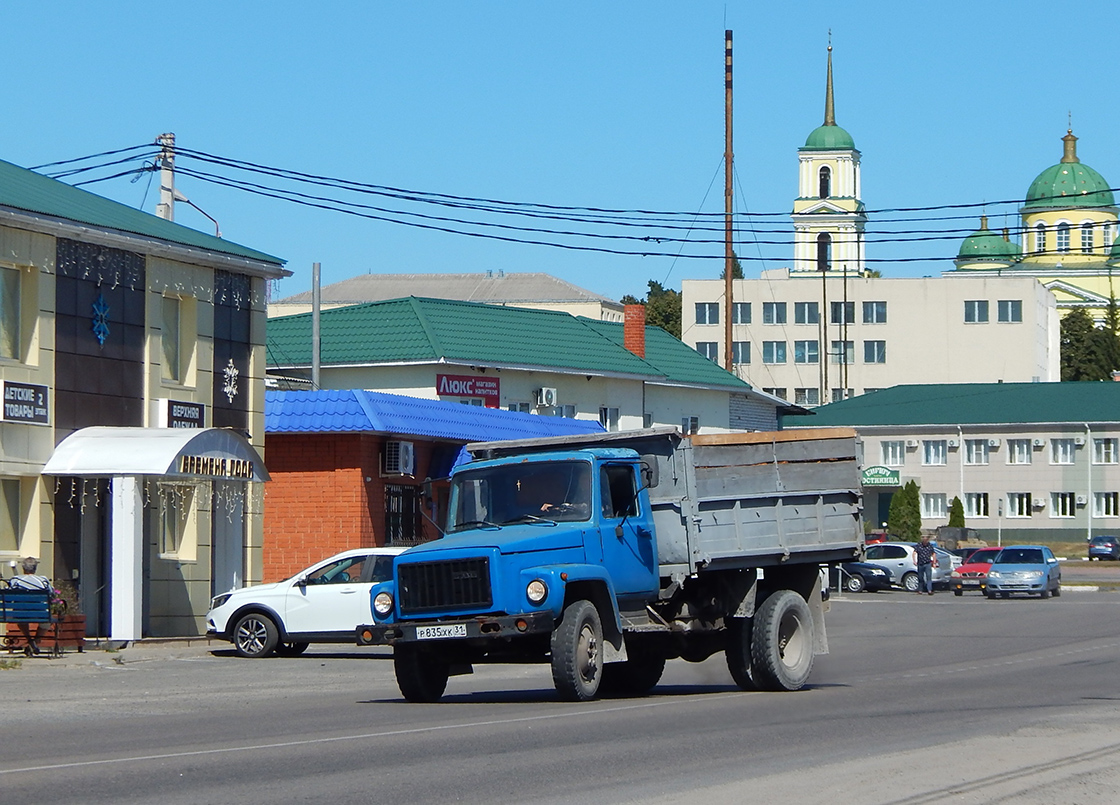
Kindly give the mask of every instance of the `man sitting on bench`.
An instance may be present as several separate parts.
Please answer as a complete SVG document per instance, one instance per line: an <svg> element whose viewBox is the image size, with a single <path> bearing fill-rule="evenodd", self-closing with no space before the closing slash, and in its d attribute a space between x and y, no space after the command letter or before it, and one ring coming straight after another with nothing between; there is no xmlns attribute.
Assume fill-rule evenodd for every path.
<svg viewBox="0 0 1120 805"><path fill-rule="evenodd" d="M44 576L36 574L38 559L34 557L26 557L22 561L23 574L15 576L8 580L10 588L37 591L53 592L53 586L50 580ZM31 623L19 623L18 627L34 654L40 654L38 642L43 624L35 624L35 637L31 636Z"/></svg>

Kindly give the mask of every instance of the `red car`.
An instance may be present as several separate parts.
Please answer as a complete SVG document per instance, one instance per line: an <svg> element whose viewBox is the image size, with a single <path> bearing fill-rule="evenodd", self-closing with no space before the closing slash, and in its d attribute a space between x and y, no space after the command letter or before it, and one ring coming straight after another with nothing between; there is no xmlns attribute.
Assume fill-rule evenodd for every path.
<svg viewBox="0 0 1120 805"><path fill-rule="evenodd" d="M988 569L1001 548L996 547L978 549L968 556L962 565L952 571L949 584L955 595L961 596L965 590L975 590L983 594L986 590Z"/></svg>

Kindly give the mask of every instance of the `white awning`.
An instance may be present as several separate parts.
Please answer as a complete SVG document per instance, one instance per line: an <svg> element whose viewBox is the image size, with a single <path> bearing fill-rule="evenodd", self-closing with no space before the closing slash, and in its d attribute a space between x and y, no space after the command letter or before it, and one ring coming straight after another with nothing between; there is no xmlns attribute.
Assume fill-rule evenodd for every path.
<svg viewBox="0 0 1120 805"><path fill-rule="evenodd" d="M43 475L62 476L154 476L177 479L267 481L270 477L260 456L244 436L232 430L220 428L135 428L98 426L85 428L71 434L58 445L43 469Z"/></svg>

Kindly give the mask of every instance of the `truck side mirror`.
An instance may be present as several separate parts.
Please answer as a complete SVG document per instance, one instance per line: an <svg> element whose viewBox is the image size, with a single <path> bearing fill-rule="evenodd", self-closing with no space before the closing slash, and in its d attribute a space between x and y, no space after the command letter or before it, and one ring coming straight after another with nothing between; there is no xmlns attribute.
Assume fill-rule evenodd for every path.
<svg viewBox="0 0 1120 805"><path fill-rule="evenodd" d="M640 463L640 474L642 486L648 489L658 486L658 465L656 456L650 455L642 457Z"/></svg>

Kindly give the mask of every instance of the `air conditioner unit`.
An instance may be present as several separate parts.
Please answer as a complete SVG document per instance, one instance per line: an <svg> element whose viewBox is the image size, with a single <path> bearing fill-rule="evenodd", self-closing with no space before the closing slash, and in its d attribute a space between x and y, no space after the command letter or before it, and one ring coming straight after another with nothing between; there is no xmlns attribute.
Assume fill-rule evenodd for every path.
<svg viewBox="0 0 1120 805"><path fill-rule="evenodd" d="M950 448L958 448L958 439L947 439L947 446Z"/></svg>
<svg viewBox="0 0 1120 805"><path fill-rule="evenodd" d="M1075 446L1085 446L1086 441L1084 436L1076 436L1073 440Z"/></svg>
<svg viewBox="0 0 1120 805"><path fill-rule="evenodd" d="M988 446L991 448L998 448L1001 444L1001 440L997 438L988 439Z"/></svg>
<svg viewBox="0 0 1120 805"><path fill-rule="evenodd" d="M1045 440L1037 438L1032 441L1033 447L1040 448L1045 446Z"/></svg>
<svg viewBox="0 0 1120 805"><path fill-rule="evenodd" d="M384 470L386 474L403 475L413 475L415 462L413 442L403 441L388 441L385 446Z"/></svg>
<svg viewBox="0 0 1120 805"><path fill-rule="evenodd" d="M1082 506L1087 505L1088 501L1087 495L1082 494L1078 494L1076 497L1076 504Z"/></svg>
<svg viewBox="0 0 1120 805"><path fill-rule="evenodd" d="M536 403L537 407L551 407L557 405L557 389L548 387L543 387L535 391Z"/></svg>
<svg viewBox="0 0 1120 805"><path fill-rule="evenodd" d="M907 439L904 445L908 448L917 448L919 445L919 441L915 439Z"/></svg>
<svg viewBox="0 0 1120 805"><path fill-rule="evenodd" d="M1044 498L1040 497L1032 496L1032 508L1037 509L1042 509L1046 507L1046 502Z"/></svg>

